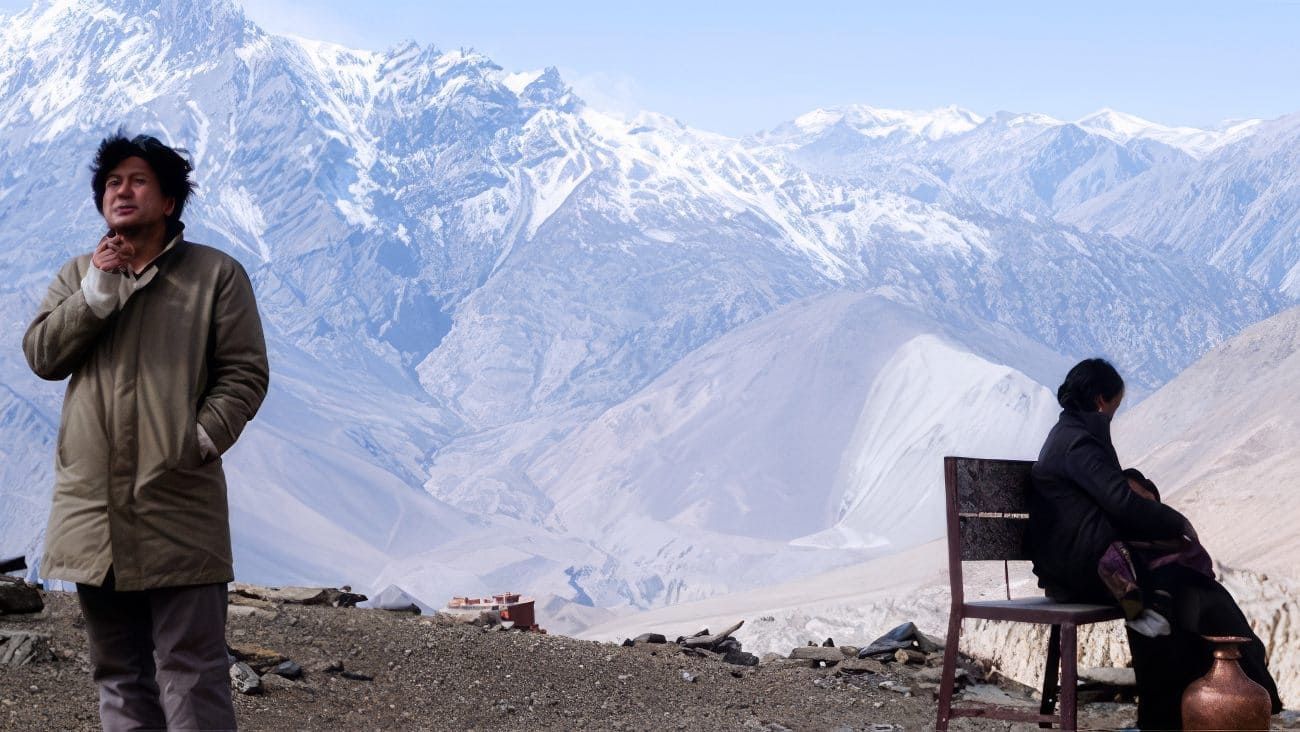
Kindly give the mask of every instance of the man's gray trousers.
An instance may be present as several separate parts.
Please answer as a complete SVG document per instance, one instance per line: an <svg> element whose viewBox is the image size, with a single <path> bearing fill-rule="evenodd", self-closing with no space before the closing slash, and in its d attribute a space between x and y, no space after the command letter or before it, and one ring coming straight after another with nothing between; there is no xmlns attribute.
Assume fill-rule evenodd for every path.
<svg viewBox="0 0 1300 732"><path fill-rule="evenodd" d="M234 730L236 725L229 680L229 663L225 638L228 587L223 583L120 592L114 590L111 571L103 587L78 584L78 594L88 633L94 680L99 684L101 722L105 732L122 732L138 730Z"/></svg>

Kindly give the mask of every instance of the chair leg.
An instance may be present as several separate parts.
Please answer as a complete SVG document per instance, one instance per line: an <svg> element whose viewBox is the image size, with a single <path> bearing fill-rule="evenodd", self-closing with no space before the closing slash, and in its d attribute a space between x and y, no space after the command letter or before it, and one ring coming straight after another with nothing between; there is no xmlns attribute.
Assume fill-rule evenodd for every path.
<svg viewBox="0 0 1300 732"><path fill-rule="evenodd" d="M1063 624L1060 645L1061 659L1061 686L1060 695L1061 725L1063 730L1077 731L1077 627L1073 624Z"/></svg>
<svg viewBox="0 0 1300 732"><path fill-rule="evenodd" d="M955 675L961 628L962 614L958 608L953 608L950 614L950 618L946 644L944 651L944 658L939 695L939 705L936 726L937 732L946 732L950 721L952 701L955 683Z"/></svg>
<svg viewBox="0 0 1300 732"><path fill-rule="evenodd" d="M1059 688L1058 684L1061 656L1061 626L1053 624L1050 630L1046 663L1044 671L1040 709L1040 713L1046 715L1055 714ZM1053 724L1046 722L1039 722L1039 728L1050 729Z"/></svg>

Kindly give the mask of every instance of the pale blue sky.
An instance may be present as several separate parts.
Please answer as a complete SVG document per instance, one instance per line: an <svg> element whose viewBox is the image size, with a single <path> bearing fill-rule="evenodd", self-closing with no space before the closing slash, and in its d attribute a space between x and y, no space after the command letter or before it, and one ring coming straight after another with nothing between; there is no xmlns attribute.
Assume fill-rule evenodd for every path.
<svg viewBox="0 0 1300 732"><path fill-rule="evenodd" d="M1300 110L1300 0L1238 0L1234 2L1050 2L931 2L843 2L800 0L742 2L662 0L635 3L496 0L484 3L423 1L357 3L353 0L242 0L250 18L269 29L376 50L408 38L444 48L475 47L512 71L555 65L591 103L627 111L643 108L669 114L697 127L739 135L769 127L816 107L856 102L891 108L931 108L954 103L985 114L1000 109L1043 112L1069 120L1107 106L1165 123L1205 126L1230 118L1273 117ZM27 5L16 0L0 0L4 12Z"/></svg>

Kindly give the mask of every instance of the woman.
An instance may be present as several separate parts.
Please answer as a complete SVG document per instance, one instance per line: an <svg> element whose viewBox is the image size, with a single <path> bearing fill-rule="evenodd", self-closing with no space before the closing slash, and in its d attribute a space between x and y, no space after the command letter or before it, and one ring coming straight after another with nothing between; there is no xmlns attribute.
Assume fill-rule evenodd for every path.
<svg viewBox="0 0 1300 732"><path fill-rule="evenodd" d="M1112 365L1102 359L1087 359L1071 369L1057 393L1063 412L1047 438L1032 471L1027 546L1040 584L1054 600L1117 604L1098 571L1103 556L1117 542L1174 541L1195 536L1188 521L1177 510L1132 491L1111 442L1110 423L1124 396L1124 382ZM1274 715L1282 710L1275 685L1265 665L1265 649L1228 592L1212 578L1177 562L1153 569L1137 561L1137 581L1147 613L1129 624L1128 635L1138 687L1138 726L1142 729L1181 729L1181 698L1184 688L1207 672L1212 662L1212 649L1202 635L1232 635L1252 638L1243 649L1242 669L1271 694Z"/></svg>

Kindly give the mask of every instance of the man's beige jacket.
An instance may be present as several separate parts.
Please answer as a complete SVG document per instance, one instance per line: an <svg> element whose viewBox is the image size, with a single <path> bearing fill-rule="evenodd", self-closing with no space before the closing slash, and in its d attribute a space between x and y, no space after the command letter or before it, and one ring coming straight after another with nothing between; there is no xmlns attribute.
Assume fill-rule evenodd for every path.
<svg viewBox="0 0 1300 732"><path fill-rule="evenodd" d="M112 566L117 589L128 590L232 581L233 573L226 485L220 457L204 460L196 429L200 423L220 454L230 447L260 406L268 387L269 371L262 329L249 277L238 262L219 250L178 240L153 263L158 272L118 310L101 319L89 308L80 284L92 262L89 253L67 262L58 273L23 341L25 356L36 375L53 381L69 377L57 439L55 488L40 571L43 577L99 586Z"/></svg>

